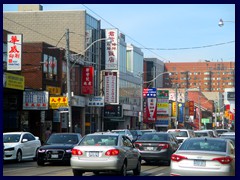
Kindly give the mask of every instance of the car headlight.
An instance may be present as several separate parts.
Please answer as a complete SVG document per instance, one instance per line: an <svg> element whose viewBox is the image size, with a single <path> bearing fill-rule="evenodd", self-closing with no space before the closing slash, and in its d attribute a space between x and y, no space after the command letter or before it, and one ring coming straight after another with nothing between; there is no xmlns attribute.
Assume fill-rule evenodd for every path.
<svg viewBox="0 0 240 180"><path fill-rule="evenodd" d="M12 148L5 148L4 151L14 151L14 147L10 147Z"/></svg>
<svg viewBox="0 0 240 180"><path fill-rule="evenodd" d="M41 149L40 149L39 148L38 153L43 153L47 150Z"/></svg>

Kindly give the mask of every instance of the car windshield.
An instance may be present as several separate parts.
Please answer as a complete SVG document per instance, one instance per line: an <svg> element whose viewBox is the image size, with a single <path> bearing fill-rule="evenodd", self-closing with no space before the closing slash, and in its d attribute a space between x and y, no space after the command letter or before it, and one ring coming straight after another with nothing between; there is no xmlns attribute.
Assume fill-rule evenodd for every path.
<svg viewBox="0 0 240 180"><path fill-rule="evenodd" d="M69 134L52 134L47 141L46 144L76 144L78 143L78 139L77 135Z"/></svg>
<svg viewBox="0 0 240 180"><path fill-rule="evenodd" d="M168 139L168 138L167 134L146 134L148 133L144 134L139 138L139 140L143 140L156 141L167 141Z"/></svg>
<svg viewBox="0 0 240 180"><path fill-rule="evenodd" d="M116 146L117 144L117 138L118 138L117 136L109 135L92 135L88 136L85 136L83 140L81 141L79 145L82 146Z"/></svg>
<svg viewBox="0 0 240 180"><path fill-rule="evenodd" d="M217 140L208 139L204 138L206 139L201 139L197 140L197 139L188 140L184 141L184 143L180 146L179 150L189 150L206 151L211 151L226 152L226 143L225 141L221 141Z"/></svg>
<svg viewBox="0 0 240 180"><path fill-rule="evenodd" d="M20 138L20 134L7 134L3 135L3 142L6 143L14 143L19 142Z"/></svg>

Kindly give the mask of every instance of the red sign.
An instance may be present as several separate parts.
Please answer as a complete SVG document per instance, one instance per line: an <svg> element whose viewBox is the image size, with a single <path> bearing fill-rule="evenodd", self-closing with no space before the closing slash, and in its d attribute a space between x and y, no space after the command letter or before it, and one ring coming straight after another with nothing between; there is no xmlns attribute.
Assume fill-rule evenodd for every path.
<svg viewBox="0 0 240 180"><path fill-rule="evenodd" d="M189 101L188 106L189 104L189 116L194 116L194 101Z"/></svg>
<svg viewBox="0 0 240 180"><path fill-rule="evenodd" d="M94 67L92 66L88 66L90 67L83 67L82 72L82 77L81 86L82 84L81 93L84 94L94 94L94 82L93 78L94 72Z"/></svg>

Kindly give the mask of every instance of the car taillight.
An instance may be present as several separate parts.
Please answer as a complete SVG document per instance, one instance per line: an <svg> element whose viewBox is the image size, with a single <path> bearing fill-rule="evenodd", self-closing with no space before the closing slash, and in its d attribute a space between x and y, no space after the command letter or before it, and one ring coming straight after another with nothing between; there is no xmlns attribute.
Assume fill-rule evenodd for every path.
<svg viewBox="0 0 240 180"><path fill-rule="evenodd" d="M160 143L158 146L162 148L160 149L168 149L169 148L169 144L164 143Z"/></svg>
<svg viewBox="0 0 240 180"><path fill-rule="evenodd" d="M107 156L114 156L119 154L119 150L117 149L112 149L108 150L105 154Z"/></svg>
<svg viewBox="0 0 240 180"><path fill-rule="evenodd" d="M77 149L72 149L72 155L83 155L83 152L81 150Z"/></svg>
<svg viewBox="0 0 240 180"><path fill-rule="evenodd" d="M140 143L134 143L135 147L138 148L142 146L142 144Z"/></svg>
<svg viewBox="0 0 240 180"><path fill-rule="evenodd" d="M172 154L171 159L173 161L179 162L180 161L184 159L189 159L187 157L178 155L176 154Z"/></svg>
<svg viewBox="0 0 240 180"><path fill-rule="evenodd" d="M211 159L214 161L217 161L221 163L222 164L229 164L233 159L231 157L227 156L228 157L220 157Z"/></svg>

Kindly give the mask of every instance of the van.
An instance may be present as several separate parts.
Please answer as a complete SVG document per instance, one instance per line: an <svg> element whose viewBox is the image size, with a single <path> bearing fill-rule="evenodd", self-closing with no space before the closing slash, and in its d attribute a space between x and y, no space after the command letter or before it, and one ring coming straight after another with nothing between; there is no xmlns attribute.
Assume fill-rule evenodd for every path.
<svg viewBox="0 0 240 180"><path fill-rule="evenodd" d="M184 140L188 138L195 137L194 131L189 129L168 129L167 132L169 133L173 133L176 137L178 139L178 143L181 144Z"/></svg>

